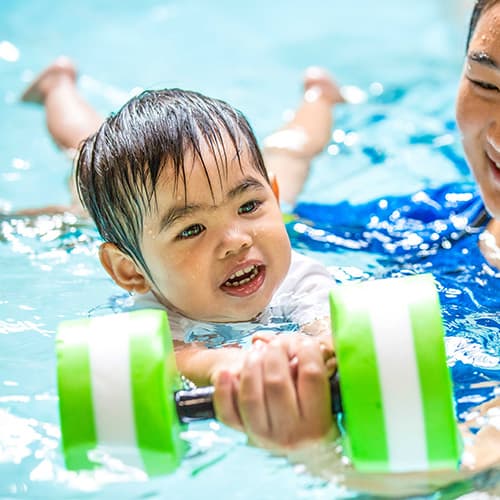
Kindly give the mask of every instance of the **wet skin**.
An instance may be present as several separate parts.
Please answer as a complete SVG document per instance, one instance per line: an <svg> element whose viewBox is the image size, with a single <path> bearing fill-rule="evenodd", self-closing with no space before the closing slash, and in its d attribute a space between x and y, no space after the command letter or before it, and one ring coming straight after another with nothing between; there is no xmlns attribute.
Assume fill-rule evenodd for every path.
<svg viewBox="0 0 500 500"><path fill-rule="evenodd" d="M500 1L482 13L477 25L469 47L459 88L457 103L457 122L462 134L464 150L471 170L477 182L483 199L489 213L496 219L500 219Z"/></svg>
<svg viewBox="0 0 500 500"><path fill-rule="evenodd" d="M213 196L210 191L206 175L199 161L188 155L185 162L188 190L186 198L181 181L175 191L173 179L164 173L157 190L158 205L144 221L142 252L155 283L148 283L160 302L186 316L200 321L223 322L238 322L252 320L266 307L288 272L291 256L291 248L278 203L270 185L251 163L243 150L240 165L234 151L226 147L228 160L227 174L218 175L216 159L207 151L203 155L213 190Z"/></svg>

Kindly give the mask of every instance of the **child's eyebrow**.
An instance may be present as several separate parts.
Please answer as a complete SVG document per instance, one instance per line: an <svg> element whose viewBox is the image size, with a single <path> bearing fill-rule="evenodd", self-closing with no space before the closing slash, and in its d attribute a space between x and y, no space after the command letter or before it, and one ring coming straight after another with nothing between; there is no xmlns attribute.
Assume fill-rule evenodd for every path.
<svg viewBox="0 0 500 500"><path fill-rule="evenodd" d="M252 177L247 177L239 184L228 192L226 196L226 200L231 200L239 196L245 192L249 190L259 190L264 189L264 185L258 180Z"/></svg>
<svg viewBox="0 0 500 500"><path fill-rule="evenodd" d="M175 223L182 219L197 213L198 212L208 210L215 207L212 205L188 204L184 204L181 206L174 206L169 208L161 219L159 227L159 233L167 229ZM227 192L225 196L225 201L229 201L238 197L247 191L252 190L263 190L264 186L262 182L252 177L248 177L244 179L236 186Z"/></svg>
<svg viewBox="0 0 500 500"><path fill-rule="evenodd" d="M187 205L178 206L169 208L165 214L162 218L159 227L159 233L167 229L175 223L182 219L187 217L203 209L203 205L185 204Z"/></svg>
<svg viewBox="0 0 500 500"><path fill-rule="evenodd" d="M469 53L468 57L470 61L478 63L487 67L494 68L492 69L500 70L500 66L490 55L483 51L477 51Z"/></svg>

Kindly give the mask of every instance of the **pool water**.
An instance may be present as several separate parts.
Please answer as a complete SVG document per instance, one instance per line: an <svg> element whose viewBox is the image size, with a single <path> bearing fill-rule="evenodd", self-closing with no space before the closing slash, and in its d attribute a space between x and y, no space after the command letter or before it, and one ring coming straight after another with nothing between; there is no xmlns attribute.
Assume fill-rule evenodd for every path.
<svg viewBox="0 0 500 500"><path fill-rule="evenodd" d="M104 115L116 109L139 88L174 86L194 89L229 101L248 116L260 141L279 125L300 97L302 71L311 63L327 67L342 84L354 86L365 102L337 108L334 134L328 150L318 158L301 198L304 215L310 202L323 204L350 203L324 209L329 223L320 220L321 209L288 226L295 247L324 261L338 282L432 271L437 278L447 333L447 350L454 380L458 419L466 420L473 406L500 394L499 274L485 264L477 251L477 233L447 246L447 226L416 225L403 215L388 226L365 228L345 219L351 205L358 207L380 196L387 200L453 182L457 192L472 193L473 186L464 162L453 114L455 91L463 56L468 3L451 0L423 0L409 5L393 0L348 2L292 1L238 3L222 0L207 3L199 0L120 2L41 0L3 0L0 4L0 212L67 202L68 161L52 142L45 129L43 112L40 107L20 103L17 98L33 76L60 53L71 56L80 67L79 85L85 97ZM300 466L246 445L245 437L212 421L189 426L190 452L174 475L145 480L140 474L112 464L97 473L66 472L61 453L55 370L54 335L58 322L105 310L123 295L102 270L95 255L100 241L94 229L69 215L28 218L4 216L0 218L0 253L2 265L0 304L0 498L195 498L199 497L281 499L354 497L359 493L346 479L346 468L333 449L328 480L308 474ZM450 499L473 489L487 490L496 479L490 473L472 483L457 483L434 493ZM424 250L416 236L422 235L429 245Z"/></svg>

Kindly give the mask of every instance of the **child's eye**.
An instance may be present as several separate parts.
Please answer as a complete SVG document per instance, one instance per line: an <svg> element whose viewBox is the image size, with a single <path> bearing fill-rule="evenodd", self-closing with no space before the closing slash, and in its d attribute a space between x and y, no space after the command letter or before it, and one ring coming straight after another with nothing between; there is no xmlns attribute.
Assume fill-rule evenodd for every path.
<svg viewBox="0 0 500 500"><path fill-rule="evenodd" d="M245 203L241 206L240 207L238 211L239 214L246 214L254 212L254 211L263 203L257 200L252 200L246 203Z"/></svg>
<svg viewBox="0 0 500 500"><path fill-rule="evenodd" d="M203 232L205 228L200 224L193 224L182 231L178 234L177 239L187 239L192 238L202 233Z"/></svg>
<svg viewBox="0 0 500 500"><path fill-rule="evenodd" d="M496 86L492 84L483 81L475 80L469 78L469 80L472 84L481 88L482 89L489 91L493 91L500 92L500 89Z"/></svg>

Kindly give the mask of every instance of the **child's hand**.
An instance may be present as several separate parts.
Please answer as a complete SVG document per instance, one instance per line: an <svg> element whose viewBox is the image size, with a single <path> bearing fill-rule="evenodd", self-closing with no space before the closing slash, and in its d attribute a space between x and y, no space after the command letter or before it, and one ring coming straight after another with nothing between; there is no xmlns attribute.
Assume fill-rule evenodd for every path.
<svg viewBox="0 0 500 500"><path fill-rule="evenodd" d="M320 332L316 330L314 334L304 332L307 336L312 337L318 341L320 350L327 369L328 376L330 377L335 373L337 366L335 354L332 343L332 338L330 332ZM296 339L303 337L302 335L297 336L293 335L287 339L289 359L292 367L297 361L297 353L298 351ZM276 335L266 332L257 332L252 338L252 344L258 344L262 342L269 343L276 338Z"/></svg>
<svg viewBox="0 0 500 500"><path fill-rule="evenodd" d="M253 443L266 448L289 450L303 444L323 438L329 433L333 424L330 399L328 375L320 344L316 339L303 336L279 336L267 343L261 341L255 344L248 352L241 371L238 377L227 371L221 371L215 381L215 405L218 418L228 425L245 432ZM297 359L291 364L290 359Z"/></svg>

